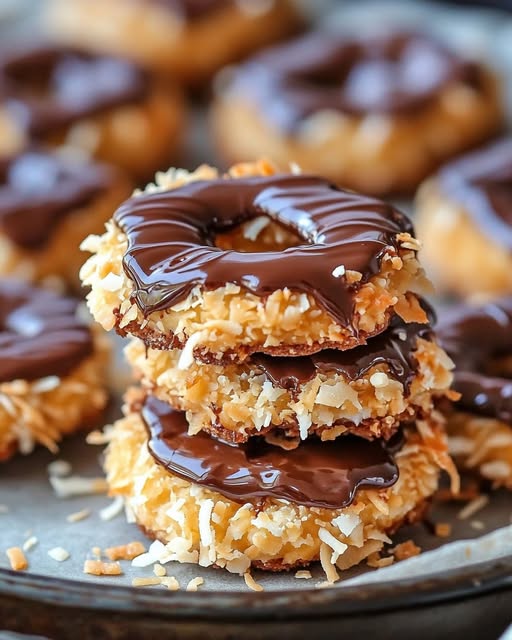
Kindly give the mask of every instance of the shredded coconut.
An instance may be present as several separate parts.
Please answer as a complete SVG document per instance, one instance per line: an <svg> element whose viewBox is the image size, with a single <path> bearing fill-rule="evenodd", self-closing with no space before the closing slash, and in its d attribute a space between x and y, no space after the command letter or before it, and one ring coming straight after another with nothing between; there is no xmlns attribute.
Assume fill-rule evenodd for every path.
<svg viewBox="0 0 512 640"><path fill-rule="evenodd" d="M259 592L264 591L264 587L260 584L255 581L253 577L249 572L245 572L243 575L246 586L251 590Z"/></svg>
<svg viewBox="0 0 512 640"><path fill-rule="evenodd" d="M62 562L66 560L70 557L70 555L68 551L61 547L57 547L50 549L48 552L48 556L55 560L59 562Z"/></svg>

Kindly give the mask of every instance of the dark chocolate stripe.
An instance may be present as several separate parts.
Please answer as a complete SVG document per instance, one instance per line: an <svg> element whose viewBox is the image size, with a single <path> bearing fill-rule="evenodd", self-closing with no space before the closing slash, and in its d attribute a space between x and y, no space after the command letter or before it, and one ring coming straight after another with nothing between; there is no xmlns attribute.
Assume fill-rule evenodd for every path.
<svg viewBox="0 0 512 640"><path fill-rule="evenodd" d="M108 188L115 178L111 169L103 165L71 161L50 153L41 151L28 151L0 163L0 230L14 243L24 249L41 249L50 238L55 227L61 219L77 208L86 205Z"/></svg>
<svg viewBox="0 0 512 640"><path fill-rule="evenodd" d="M128 248L122 262L126 273L133 283L136 302L145 314L168 308L186 298L196 285L211 289L234 283L259 296L267 296L279 288L308 293L339 322L346 325L352 317L353 295L359 285L349 285L337 269L340 265L362 273L364 282L380 270L380 258L386 249L398 249L397 233L414 231L407 217L384 202L342 190L317 177L285 174L268 177L230 178L194 182L170 191L140 194L125 202L114 215L115 222L128 236ZM248 253L221 250L214 245L215 235L263 214L298 235L304 244L279 251Z"/></svg>
<svg viewBox="0 0 512 640"><path fill-rule="evenodd" d="M443 192L451 199L461 204L472 219L484 233L494 241L512 252L512 137L498 142L467 155L445 166L439 174L439 181Z"/></svg>
<svg viewBox="0 0 512 640"><path fill-rule="evenodd" d="M319 374L339 374L351 380L359 379L374 366L385 363L389 369L389 375L400 382L407 392L418 367L415 352L418 338L431 340L433 336L432 330L428 324L407 323L395 316L387 329L382 333L372 338L364 345L345 351L326 349L310 356L292 357L278 357L261 354L251 356L250 362L258 367L274 385L287 389L296 394L302 386Z"/></svg>
<svg viewBox="0 0 512 640"><path fill-rule="evenodd" d="M512 352L512 298L503 298L491 303L476 307L461 305L445 312L440 318L436 333L442 345L455 363L454 389L462 395L457 404L461 408L482 415L499 419L508 422L512 422L512 380L505 377L500 377L489 373L494 361L510 356Z"/></svg>
<svg viewBox="0 0 512 640"><path fill-rule="evenodd" d="M73 49L50 45L16 46L11 50L3 48L0 53L0 100L31 138L39 139L74 123L81 119L98 114L110 108L139 101L146 95L148 82L145 74L130 62L112 57L97 56Z"/></svg>
<svg viewBox="0 0 512 640"><path fill-rule="evenodd" d="M471 86L479 86L480 72L477 66L461 59L439 42L425 34L400 32L384 36L353 37L337 34L317 32L275 47L257 55L237 69L228 88L228 93L251 103L272 123L285 131L292 131L306 117L319 111L330 110L358 115L370 113L410 114L434 99L445 86L455 81L463 82Z"/></svg>
<svg viewBox="0 0 512 640"><path fill-rule="evenodd" d="M0 383L18 379L33 380L51 375L64 376L68 374L88 356L93 352L92 336L89 328L76 318L77 301L60 296L50 291L30 286L20 281L4 280L0 282Z"/></svg>
<svg viewBox="0 0 512 640"><path fill-rule="evenodd" d="M188 427L184 413L174 410L167 404L150 395L143 405L142 416L149 433L149 450L156 462L174 475L217 492L236 502L256 502L265 498L281 499L310 507L343 508L352 503L360 488L384 488L392 486L398 479L399 471L392 454L401 446L401 436L388 443L378 440L371 442L359 437L345 436L334 441L324 442L312 437L290 452L267 444L260 438L251 438L247 444L233 445L217 440L202 432L193 436L186 435Z"/></svg>

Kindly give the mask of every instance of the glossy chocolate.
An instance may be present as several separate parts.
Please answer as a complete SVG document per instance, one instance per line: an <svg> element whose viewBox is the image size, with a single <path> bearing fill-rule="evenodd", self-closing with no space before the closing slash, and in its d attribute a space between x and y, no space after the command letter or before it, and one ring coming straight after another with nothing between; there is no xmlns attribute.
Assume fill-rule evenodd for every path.
<svg viewBox="0 0 512 640"><path fill-rule="evenodd" d="M491 369L501 358L510 358L512 351L512 298L503 298L494 302L476 307L461 305L444 313L441 317L436 332L440 342L457 366L454 373L454 389L462 395L458 403L459 407L468 411L512 423L512 378L500 377L492 374Z"/></svg>
<svg viewBox="0 0 512 640"><path fill-rule="evenodd" d="M418 368L418 364L414 354L417 347L417 339L431 340L433 336L430 326L426 324L406 323L395 316L386 331L374 337L366 344L347 351L331 350L323 350L310 356L292 357L278 357L255 353L251 358L251 363L263 372L274 385L287 389L294 393L299 393L301 385L305 384L319 374L339 374L351 380L359 379L373 367L382 364L387 365L389 375L401 383L407 391Z"/></svg>
<svg viewBox="0 0 512 640"><path fill-rule="evenodd" d="M474 86L479 84L479 70L475 65L463 60L440 43L425 35L399 32L387 35L359 38L318 32L268 50L255 56L235 71L233 78L227 88L228 94L253 103L271 123L286 131L293 130L307 117L317 112L326 110L359 115L370 113L413 113L436 97L445 86L456 81Z"/></svg>
<svg viewBox="0 0 512 640"><path fill-rule="evenodd" d="M0 162L0 230L14 243L23 249L34 250L42 248L50 238L55 227L61 219L79 207L87 205L107 188L114 178L112 171L104 165L75 162L44 151L28 151L17 156Z"/></svg>
<svg viewBox="0 0 512 640"><path fill-rule="evenodd" d="M0 55L0 100L17 122L31 138L40 139L73 124L81 119L96 115L110 108L139 101L146 96L147 88L147 79L144 73L130 62L110 57L93 55L69 48L47 45L27 46L10 49L2 48Z"/></svg>
<svg viewBox="0 0 512 640"><path fill-rule="evenodd" d="M483 232L494 241L512 252L512 138L507 138L468 155L445 166L438 176L442 190L449 198L461 204L465 210Z"/></svg>
<svg viewBox="0 0 512 640"><path fill-rule="evenodd" d="M124 270L133 283L136 303L145 314L170 307L186 298L196 285L211 290L233 282L254 294L264 297L276 290L285 288L310 294L337 321L346 325L352 317L353 294L358 286L380 270L380 257L386 249L397 250L396 234L413 231L407 217L386 203L339 189L323 179L305 175L284 174L267 177L229 178L193 182L173 190L138 195L125 202L114 215L115 222L128 236L128 248L123 259ZM215 235L262 214L298 235L304 244L279 251L248 253L221 250L214 245ZM340 266L363 273L362 281L357 285L349 285L339 270Z"/></svg>
<svg viewBox="0 0 512 640"><path fill-rule="evenodd" d="M234 0L148 0L153 3L161 5L168 9L181 18L192 21L199 19L224 8L230 5L235 5Z"/></svg>
<svg viewBox="0 0 512 640"><path fill-rule="evenodd" d="M217 440L203 432L193 436L187 434L188 427L184 413L174 410L167 404L150 395L145 401L141 413L149 433L149 450L156 461L174 475L217 492L236 502L257 502L265 498L280 499L311 507L340 508L348 506L354 499L359 488L384 488L392 486L398 479L399 471L392 455L401 444L401 437L387 444L379 440L371 442L359 437L345 436L334 441L324 442L312 437L291 452L268 444L260 438L251 438L247 444L233 445Z"/></svg>
<svg viewBox="0 0 512 640"><path fill-rule="evenodd" d="M20 281L12 280L0 280L0 383L19 379L34 380L48 376L66 376L93 351L92 337L89 328L76 318L77 301L59 296L51 291L33 287Z"/></svg>

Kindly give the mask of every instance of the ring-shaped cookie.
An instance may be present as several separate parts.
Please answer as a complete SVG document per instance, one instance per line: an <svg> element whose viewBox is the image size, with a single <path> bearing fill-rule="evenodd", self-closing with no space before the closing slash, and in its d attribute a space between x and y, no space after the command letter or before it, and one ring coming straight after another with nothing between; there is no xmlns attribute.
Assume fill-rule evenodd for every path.
<svg viewBox="0 0 512 640"><path fill-rule="evenodd" d="M166 166L176 153L183 122L183 107L180 92L169 82L165 84L151 78L139 68L126 60L92 54L72 48L53 45L40 44L36 45L20 45L2 49L0 60L0 157L11 155L33 143L55 146L68 145L78 148L97 159L121 168L138 179L145 180L162 166Z"/></svg>
<svg viewBox="0 0 512 640"><path fill-rule="evenodd" d="M57 451L57 444L63 435L71 433L80 428L91 428L97 421L107 401L105 386L105 347L97 340L88 326L77 317L77 301L59 296L51 291L35 288L17 280L2 280L0 287L0 460L5 460L18 450L22 453L29 453L36 443L43 444L53 452Z"/></svg>
<svg viewBox="0 0 512 640"><path fill-rule="evenodd" d="M493 73L482 65L465 60L433 37L420 33L398 32L377 36L356 36L317 32L257 54L218 82L218 94L212 110L212 125L219 151L229 163L266 154L279 164L295 162L304 170L325 176L342 186L375 195L414 191L418 184L447 159L486 140L502 127L504 119L498 82Z"/></svg>
<svg viewBox="0 0 512 640"><path fill-rule="evenodd" d="M416 203L418 235L422 241L424 259L428 269L439 288L465 297L477 294L491 298L512 293L512 168L512 138L506 138L474 152L446 165L439 173L425 182L419 190Z"/></svg>
<svg viewBox="0 0 512 640"><path fill-rule="evenodd" d="M258 351L280 355L299 355L330 347L344 350L366 342L366 338L383 330L395 311L407 321L427 322L427 316L413 293L427 284L416 257L418 246L409 219L386 203L339 189L320 177L279 173L262 163L238 168L220 178L214 169L201 168L193 174L171 172L159 178L159 184L130 199L117 210L103 237L90 237L82 246L96 254L81 269L82 282L93 287L88 299L93 316L106 328L138 336L149 346L162 349L180 347L206 360L234 355L239 359ZM295 242L280 251L249 250L244 252L215 246L216 235L246 223L246 238L256 238L265 226L295 237Z"/></svg>
<svg viewBox="0 0 512 640"><path fill-rule="evenodd" d="M503 486L512 489L512 299L507 297L476 307L461 305L441 315L437 332L439 340L456 364L453 388L461 397L448 412L447 431L449 436L451 452L463 468L476 471L496 486Z"/></svg>

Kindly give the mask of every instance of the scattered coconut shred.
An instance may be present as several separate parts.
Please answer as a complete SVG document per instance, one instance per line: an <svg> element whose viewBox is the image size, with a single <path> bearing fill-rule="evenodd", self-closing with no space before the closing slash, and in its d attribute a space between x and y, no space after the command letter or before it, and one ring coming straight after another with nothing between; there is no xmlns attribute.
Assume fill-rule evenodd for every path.
<svg viewBox="0 0 512 640"><path fill-rule="evenodd" d="M48 551L48 556L55 560L59 562L63 562L68 559L69 559L70 555L68 551L61 547L56 547Z"/></svg>

